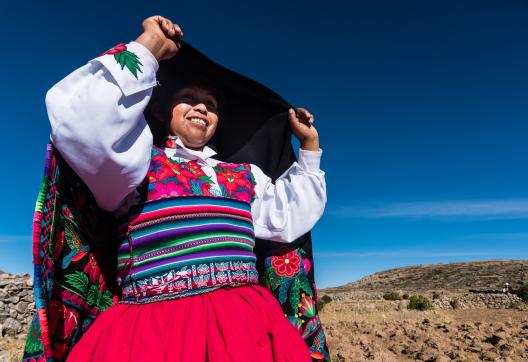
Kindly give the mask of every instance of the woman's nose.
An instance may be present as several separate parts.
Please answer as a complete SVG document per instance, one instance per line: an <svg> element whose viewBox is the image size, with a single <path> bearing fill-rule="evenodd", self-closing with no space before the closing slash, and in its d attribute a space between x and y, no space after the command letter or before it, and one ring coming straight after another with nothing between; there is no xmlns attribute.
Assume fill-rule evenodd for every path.
<svg viewBox="0 0 528 362"><path fill-rule="evenodd" d="M202 103L197 103L193 108L194 110L204 114L207 114L207 107Z"/></svg>

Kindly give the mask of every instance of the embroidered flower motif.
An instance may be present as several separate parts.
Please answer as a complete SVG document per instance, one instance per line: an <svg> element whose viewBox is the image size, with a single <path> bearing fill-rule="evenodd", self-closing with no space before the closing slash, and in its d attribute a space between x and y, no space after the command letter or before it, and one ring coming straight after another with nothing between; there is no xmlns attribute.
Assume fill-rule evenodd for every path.
<svg viewBox="0 0 528 362"><path fill-rule="evenodd" d="M236 192L235 197L240 200L248 202L248 203L251 202L251 198L248 192L246 191L238 191L240 192Z"/></svg>
<svg viewBox="0 0 528 362"><path fill-rule="evenodd" d="M247 187L247 182L243 176L247 172L244 170L237 173L233 172L233 169L229 168L222 172L218 172L217 175L218 182L224 184L225 187L229 195L231 195L240 187Z"/></svg>
<svg viewBox="0 0 528 362"><path fill-rule="evenodd" d="M311 296L307 295L303 292L302 295L301 301L299 304L299 311L304 315L309 318L310 318L314 317L316 313L315 304Z"/></svg>
<svg viewBox="0 0 528 362"><path fill-rule="evenodd" d="M98 265L93 255L94 254L89 254L89 261L88 261L83 269L83 273L87 275L89 283L94 284L92 283L100 282L100 276L103 281L103 283L101 286L103 290L104 288L104 278L102 278L102 274Z"/></svg>
<svg viewBox="0 0 528 362"><path fill-rule="evenodd" d="M77 311L73 308L68 308L57 300L52 300L49 307L50 311L49 313L50 317L49 324L51 330L55 331L61 339L68 339L77 326L78 322L78 315ZM63 325L58 325L63 322Z"/></svg>
<svg viewBox="0 0 528 362"><path fill-rule="evenodd" d="M276 272L280 276L284 276L291 277L300 271L300 263L301 261L295 250L293 250L283 255L276 255L272 256L272 265Z"/></svg>
<svg viewBox="0 0 528 362"><path fill-rule="evenodd" d="M124 43L121 43L108 50L99 55L101 56L108 55L113 55L116 61L121 67L122 70L126 66L129 71L133 74L136 79L138 78L137 74L138 70L141 74L142 72L140 66L143 65L139 60L139 57L134 53L129 51Z"/></svg>
<svg viewBox="0 0 528 362"><path fill-rule="evenodd" d="M168 148L177 148L176 138L174 138L168 137L164 139L164 146Z"/></svg>
<svg viewBox="0 0 528 362"><path fill-rule="evenodd" d="M219 188L210 189L215 184L211 176L205 173L201 165L195 160L189 160L168 158L162 149L154 147L152 151L151 164L147 172L148 190L148 200L157 200L165 197L176 196L200 195L207 196L230 197L250 204L255 193L254 186L254 182L248 165L244 164L235 164L221 163L213 167L217 177Z"/></svg>
<svg viewBox="0 0 528 362"><path fill-rule="evenodd" d="M212 182L202 169L200 165L197 162L193 161L187 161L186 163L185 161L185 166L196 176L202 179L207 182L208 180L211 184Z"/></svg>
<svg viewBox="0 0 528 362"><path fill-rule="evenodd" d="M114 54L127 50L127 48L125 44L124 43L120 43L118 44L112 48L106 51L99 55L102 56L108 54Z"/></svg>
<svg viewBox="0 0 528 362"><path fill-rule="evenodd" d="M323 360L325 357L322 353L315 351L310 351L311 353L311 357L314 359L319 360Z"/></svg>
<svg viewBox="0 0 528 362"><path fill-rule="evenodd" d="M166 183L159 183L155 184L153 188L149 190L149 199L153 200L157 200L165 197L172 196L178 196L183 195L185 191L182 185L175 182L168 182Z"/></svg>
<svg viewBox="0 0 528 362"><path fill-rule="evenodd" d="M305 271L306 275L308 275L311 268L311 263L309 259L307 259L303 258L302 261L304 269L304 273Z"/></svg>

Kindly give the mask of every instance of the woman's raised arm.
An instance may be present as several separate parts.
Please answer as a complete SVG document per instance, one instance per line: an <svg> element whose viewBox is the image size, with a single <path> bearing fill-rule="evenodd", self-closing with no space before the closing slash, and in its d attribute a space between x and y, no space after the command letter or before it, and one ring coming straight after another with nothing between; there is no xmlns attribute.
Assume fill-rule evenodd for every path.
<svg viewBox="0 0 528 362"><path fill-rule="evenodd" d="M314 124L314 117L305 108L299 108L295 112L292 108L289 113L289 120L292 130L301 143L298 161L293 163L274 183L256 165L251 165L256 184L255 190L256 196L252 206L252 212L256 236L260 238L282 242L291 242L310 231L323 214L327 199L325 173L320 168L320 160L323 152L319 147L319 136Z"/></svg>
<svg viewBox="0 0 528 362"><path fill-rule="evenodd" d="M152 89L156 83L156 72L158 68L158 60L168 58L176 54L178 48L174 42L166 37L183 36L180 29L165 18L154 16L143 21L144 33L134 41L127 44L119 44L70 74L50 89L46 95L46 105L51 126L51 140L66 161L83 180L93 193L99 206L107 210L115 210L126 196L138 186L144 178L149 164L152 144L152 135L143 114L152 94Z"/></svg>

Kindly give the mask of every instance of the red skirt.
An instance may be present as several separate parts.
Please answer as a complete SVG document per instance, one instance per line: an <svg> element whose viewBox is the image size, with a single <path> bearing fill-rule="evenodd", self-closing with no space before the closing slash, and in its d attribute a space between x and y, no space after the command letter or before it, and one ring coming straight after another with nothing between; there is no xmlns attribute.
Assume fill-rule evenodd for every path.
<svg viewBox="0 0 528 362"><path fill-rule="evenodd" d="M69 354L68 361L147 361L151 362L166 361L205 362L244 361L306 362L311 360L309 350L299 333L286 318L277 300L265 288L255 285L230 288L223 288L210 292L188 297L139 305L121 304L114 305L101 314Z"/></svg>

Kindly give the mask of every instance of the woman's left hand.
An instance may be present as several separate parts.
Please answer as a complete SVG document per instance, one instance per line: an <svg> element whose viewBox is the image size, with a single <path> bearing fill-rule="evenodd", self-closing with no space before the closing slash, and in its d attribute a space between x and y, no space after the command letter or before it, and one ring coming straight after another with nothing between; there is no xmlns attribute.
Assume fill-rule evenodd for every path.
<svg viewBox="0 0 528 362"><path fill-rule="evenodd" d="M317 131L313 124L314 122L314 116L307 111L306 109L302 108L297 108L295 112L294 108L289 110L289 120L292 130L301 143L301 148L305 150L315 151L319 151L319 136Z"/></svg>

